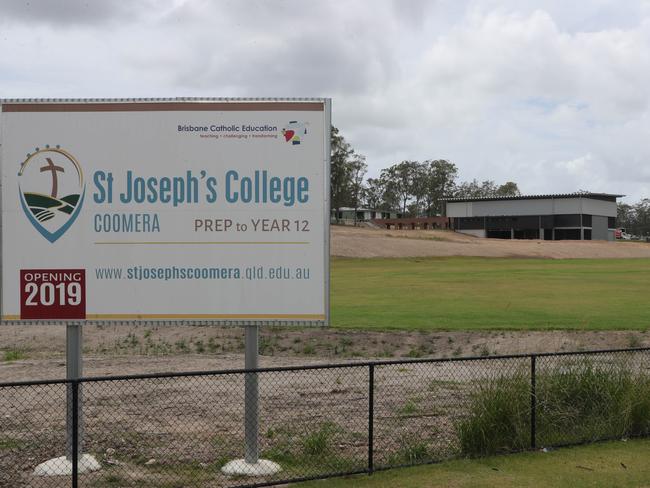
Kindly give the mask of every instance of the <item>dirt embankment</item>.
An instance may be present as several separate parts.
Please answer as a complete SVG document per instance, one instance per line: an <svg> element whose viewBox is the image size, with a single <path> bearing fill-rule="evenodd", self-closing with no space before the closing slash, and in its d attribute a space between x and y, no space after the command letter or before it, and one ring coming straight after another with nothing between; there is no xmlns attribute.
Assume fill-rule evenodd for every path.
<svg viewBox="0 0 650 488"><path fill-rule="evenodd" d="M564 259L571 258L650 258L650 244L642 242L568 241L512 240L478 238L450 231L430 230L390 230L336 226L331 226L331 252L332 256L370 258L375 257L395 257L460 256L538 258Z"/></svg>

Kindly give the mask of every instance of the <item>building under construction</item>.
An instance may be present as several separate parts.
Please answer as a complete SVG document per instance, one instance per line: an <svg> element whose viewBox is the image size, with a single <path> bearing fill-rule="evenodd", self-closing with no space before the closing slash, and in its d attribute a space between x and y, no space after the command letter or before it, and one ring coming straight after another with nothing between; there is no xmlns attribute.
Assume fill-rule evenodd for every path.
<svg viewBox="0 0 650 488"><path fill-rule="evenodd" d="M572 240L614 240L614 235L617 210L617 199L624 195L581 192L579 193L481 198L446 198L446 216L452 218L453 226L456 231L481 237L511 239Z"/></svg>

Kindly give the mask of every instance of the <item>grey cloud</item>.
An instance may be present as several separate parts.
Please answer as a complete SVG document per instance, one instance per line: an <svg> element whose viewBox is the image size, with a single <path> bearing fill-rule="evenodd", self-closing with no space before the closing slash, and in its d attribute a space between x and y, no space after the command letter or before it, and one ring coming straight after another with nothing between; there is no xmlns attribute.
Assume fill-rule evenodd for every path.
<svg viewBox="0 0 650 488"><path fill-rule="evenodd" d="M434 0L354 2L339 0L304 2L269 0L85 0L24 1L0 0L0 49L0 94L33 96L332 96L334 122L358 151L368 156L369 174L403 159L449 158L459 166L462 179L514 180L527 192L571 191L580 188L627 193L637 199L650 189L650 150L646 149L650 123L650 3L639 0L594 0L576 5L564 0ZM57 25L82 28L55 29Z"/></svg>
<svg viewBox="0 0 650 488"><path fill-rule="evenodd" d="M124 61L135 69L145 67L171 77L171 83L184 90L229 90L228 95L260 96L299 95L338 96L366 93L388 83L401 72L389 39L394 27L390 16L384 15L382 21L371 22L359 12L341 18L337 17L338 10L325 4L297 4L289 13L287 3L256 2L216 3L193 2L185 4L167 14L164 19L166 38L160 36L123 52Z"/></svg>
<svg viewBox="0 0 650 488"><path fill-rule="evenodd" d="M260 94L265 95L293 94L302 95L331 95L337 93L353 93L362 91L373 83L373 75L379 75L368 60L365 52L347 48L345 44L336 40L326 43L317 38L302 37L294 41L288 40L280 45L266 46L258 46L248 51L241 49L229 52L227 59L217 55L208 59L200 75L193 69L180 74L177 81L182 85L207 87L221 84L243 87L246 95Z"/></svg>
<svg viewBox="0 0 650 488"><path fill-rule="evenodd" d="M58 25L83 24L99 24L116 19L123 19L130 22L144 13L160 7L164 2L155 3L151 0L1 0L0 5L0 18L4 23L11 21L51 24L54 28Z"/></svg>

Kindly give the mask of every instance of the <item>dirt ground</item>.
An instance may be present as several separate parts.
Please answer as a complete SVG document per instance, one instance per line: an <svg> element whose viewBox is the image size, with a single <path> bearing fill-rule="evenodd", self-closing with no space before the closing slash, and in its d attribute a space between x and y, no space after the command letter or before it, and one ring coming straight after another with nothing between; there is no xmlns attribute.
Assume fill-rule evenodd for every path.
<svg viewBox="0 0 650 488"><path fill-rule="evenodd" d="M227 486L239 485L241 480L226 477L219 471L224 462L241 456L243 441L243 374L146 380L84 382L84 450L96 455L103 470L81 477L81 485L94 487ZM368 367L350 367L260 373L260 448L263 455L279 461L284 468L276 480L364 469L367 457ZM472 393L482 384L501 375L515 375L530 368L529 359L491 360L389 365L374 367L374 447L376 467L443 459L459 456L459 438L455 424L469 411ZM639 346L650 343L647 333L604 332L364 332L323 329L275 329L264 329L261 336L262 366L350 362L366 358L483 356L505 353ZM243 367L241 328L90 326L84 328L85 376L174 371L211 370ZM0 396L0 462L0 486L55 488L67 485L64 478L36 478L31 474L36 464L62 454L65 443L65 388L58 384L28 388L9 388L10 394ZM64 377L64 327L58 326L0 327L0 343L5 351L21 352L16 360L0 362L0 381ZM539 367L558 366L564 357L541 361ZM614 359L602 354L598 360L607 364Z"/></svg>
<svg viewBox="0 0 650 488"><path fill-rule="evenodd" d="M468 256L495 257L540 258L564 259L571 258L650 258L650 244L643 242L567 241L512 240L478 238L450 231L434 230L389 230L342 226L331 226L331 252L332 256L370 258L377 257Z"/></svg>
<svg viewBox="0 0 650 488"><path fill-rule="evenodd" d="M631 331L485 331L371 332L316 328L302 329L276 327L262 329L260 337L260 366L281 366L377 359L433 357L456 357L585 350L650 346L650 333ZM204 326L109 326L87 325L84 330L84 376L94 376L243 368L244 329ZM65 378L65 327L61 325L37 326L7 326L0 327L0 381L11 381Z"/></svg>

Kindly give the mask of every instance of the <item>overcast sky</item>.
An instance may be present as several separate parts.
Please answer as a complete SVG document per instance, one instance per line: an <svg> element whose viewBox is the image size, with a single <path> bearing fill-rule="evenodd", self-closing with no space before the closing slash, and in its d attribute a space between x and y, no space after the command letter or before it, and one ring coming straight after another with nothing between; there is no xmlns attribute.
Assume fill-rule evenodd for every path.
<svg viewBox="0 0 650 488"><path fill-rule="evenodd" d="M236 0L0 0L0 98L39 97L145 97L188 96L287 97L316 96L333 98L333 122L358 152L366 155L372 177L382 168L405 159L450 159L459 167L461 179L515 180L525 194L585 190L627 194L627 203L650 195L650 0L466 0L270 1Z"/></svg>

